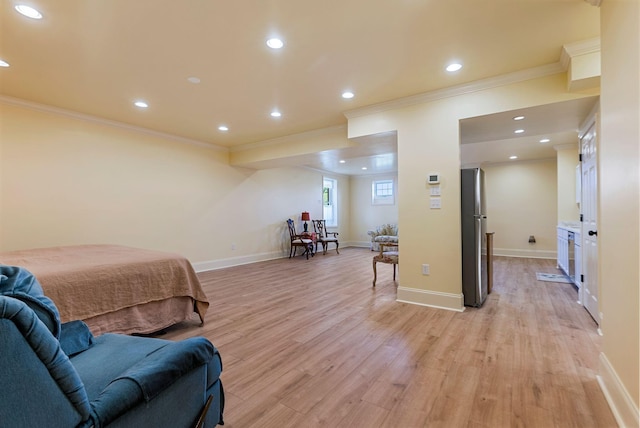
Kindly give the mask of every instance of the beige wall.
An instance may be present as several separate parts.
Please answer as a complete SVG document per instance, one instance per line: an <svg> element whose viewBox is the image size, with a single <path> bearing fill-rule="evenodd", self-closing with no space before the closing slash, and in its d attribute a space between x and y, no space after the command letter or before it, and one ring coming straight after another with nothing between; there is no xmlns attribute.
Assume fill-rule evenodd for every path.
<svg viewBox="0 0 640 428"><path fill-rule="evenodd" d="M397 175L381 175L379 176L355 176L351 178L351 211L352 215L351 222L352 242L356 245L369 245L371 239L367 232L369 230L374 229L378 226L387 223L397 223L398 219L398 195L396 194L394 205L372 205L371 194L372 196L372 180L393 179L397 188Z"/></svg>
<svg viewBox="0 0 640 428"><path fill-rule="evenodd" d="M569 147L565 147L557 149L557 222L567 222L565 221L575 222L579 221L580 211L580 206L576 201L576 167L579 163L578 158L578 146L576 144Z"/></svg>
<svg viewBox="0 0 640 428"><path fill-rule="evenodd" d="M409 234L403 235L403 267L397 299L460 310L463 309L461 295L461 269L459 180L459 121L464 118L577 98L585 95L567 93L565 74L558 74L540 78L443 98L414 105L352 115L349 120L349 138L397 130L398 134L399 202L399 230L411 230ZM442 209L436 210L429 209L429 198L425 178L430 171L441 173ZM424 262L430 264L431 274L427 276L421 274L421 266Z"/></svg>
<svg viewBox="0 0 640 428"><path fill-rule="evenodd" d="M606 369L610 368L620 380L635 405L635 427L638 422L638 408L640 404L639 342L640 334L640 263L640 176L640 57L640 2L625 0L606 0L602 2L601 13L602 54L601 119L599 155L599 215L598 224L600 291L600 303L603 314L602 324L603 338L603 372L607 385L615 388L615 376L606 376ZM624 409L622 398L618 403Z"/></svg>
<svg viewBox="0 0 640 428"><path fill-rule="evenodd" d="M556 159L539 161L506 163L493 165L484 165L487 209L487 226L489 232L494 232L494 254L522 257L533 257L554 258L556 254L557 235L556 226L557 199L556 194ZM530 235L535 236L536 244L527 243Z"/></svg>
<svg viewBox="0 0 640 428"><path fill-rule="evenodd" d="M289 249L285 221L289 216L299 221L303 209L321 216L322 175L318 172L299 168L286 168L257 171L228 166L226 151L210 148L23 107L0 104L2 132L0 142L0 207L0 250L89 243L111 243L182 253L195 263L235 264L282 256ZM341 220L347 229L349 183L343 179L338 184L345 194L341 204L346 211Z"/></svg>

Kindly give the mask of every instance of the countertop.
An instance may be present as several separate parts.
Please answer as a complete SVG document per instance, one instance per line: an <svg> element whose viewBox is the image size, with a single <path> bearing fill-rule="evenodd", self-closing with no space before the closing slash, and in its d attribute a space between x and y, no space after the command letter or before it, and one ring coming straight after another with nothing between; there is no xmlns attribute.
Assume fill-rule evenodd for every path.
<svg viewBox="0 0 640 428"><path fill-rule="evenodd" d="M580 222L563 221L558 223L557 228L559 228L574 232L575 233L581 233L581 226Z"/></svg>

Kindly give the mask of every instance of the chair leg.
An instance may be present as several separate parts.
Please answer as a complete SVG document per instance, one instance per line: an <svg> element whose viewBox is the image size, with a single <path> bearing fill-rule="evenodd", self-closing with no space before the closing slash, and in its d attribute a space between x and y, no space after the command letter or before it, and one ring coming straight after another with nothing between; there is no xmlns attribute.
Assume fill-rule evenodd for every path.
<svg viewBox="0 0 640 428"><path fill-rule="evenodd" d="M338 255L339 253L339 242L336 241L336 251Z"/></svg>
<svg viewBox="0 0 640 428"><path fill-rule="evenodd" d="M373 261L373 270L374 274L373 283L373 287L375 287L377 276L376 261Z"/></svg>
<svg viewBox="0 0 640 428"><path fill-rule="evenodd" d="M393 280L395 283L396 277L396 265L394 262L393 267Z"/></svg>

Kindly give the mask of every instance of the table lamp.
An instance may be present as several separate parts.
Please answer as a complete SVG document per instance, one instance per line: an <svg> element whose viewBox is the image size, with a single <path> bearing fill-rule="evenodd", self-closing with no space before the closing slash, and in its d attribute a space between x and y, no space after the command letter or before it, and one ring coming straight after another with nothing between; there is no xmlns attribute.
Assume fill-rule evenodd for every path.
<svg viewBox="0 0 640 428"><path fill-rule="evenodd" d="M305 233L308 232L308 226L307 221L310 221L310 216L309 212L302 212L301 219L303 222L304 220L304 231Z"/></svg>

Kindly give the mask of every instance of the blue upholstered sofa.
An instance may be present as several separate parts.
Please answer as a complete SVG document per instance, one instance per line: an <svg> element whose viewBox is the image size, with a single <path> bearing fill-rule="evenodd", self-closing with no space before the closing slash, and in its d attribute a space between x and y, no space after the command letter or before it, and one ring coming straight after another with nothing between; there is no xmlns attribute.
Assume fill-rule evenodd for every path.
<svg viewBox="0 0 640 428"><path fill-rule="evenodd" d="M55 304L44 295L40 285L30 273L22 268L0 265L0 393L0 426L13 428L28 427L201 427L211 427L222 423L224 399L220 376L222 365L217 349L205 338L198 337L176 342L152 338L110 334L94 337L82 320L61 324Z"/></svg>

